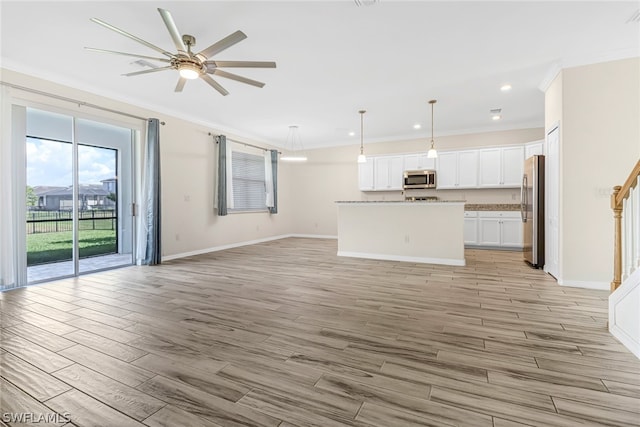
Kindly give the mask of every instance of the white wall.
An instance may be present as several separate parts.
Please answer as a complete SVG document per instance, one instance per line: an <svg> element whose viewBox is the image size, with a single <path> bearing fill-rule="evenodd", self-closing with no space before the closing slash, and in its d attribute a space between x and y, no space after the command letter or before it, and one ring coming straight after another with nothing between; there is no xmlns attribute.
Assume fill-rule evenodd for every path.
<svg viewBox="0 0 640 427"><path fill-rule="evenodd" d="M209 133L221 133L216 129L127 104L22 74L2 69L1 74L2 81L98 105L142 117L157 117L167 125L160 127L162 190L162 250L164 258L187 253L202 252L212 248L282 235L290 232L292 215L289 186L291 168L281 163L279 170L279 212L276 216L265 213L231 214L225 217L218 217L214 211L215 165L215 144ZM90 117L98 121L130 125L142 129L146 125L142 121L94 109L15 89L8 89L9 101L67 113ZM227 134L234 140L261 145L253 141ZM141 147L135 147L139 161L142 153ZM11 143L7 138L3 138L2 144Z"/></svg>
<svg viewBox="0 0 640 427"><path fill-rule="evenodd" d="M293 165L292 197L294 198L294 233L336 236L337 232L337 208L334 201L357 200L403 200L404 196L400 191L390 192L361 192L358 188L358 166L356 160L359 153L359 145L354 145L312 150L307 150L308 163ZM439 150L461 149L477 147L517 144L544 139L544 132L542 128L436 137L436 145ZM479 189L475 190L425 190L424 194L437 196L442 199L463 199L470 203L519 203L519 189ZM410 140L365 144L365 155L423 152L428 149L427 140L423 139Z"/></svg>
<svg viewBox="0 0 640 427"><path fill-rule="evenodd" d="M561 80L552 85L546 94L548 111L545 121L547 125L559 121L561 130L560 157L561 190L560 201L561 210L560 215L562 275L561 280L564 284L577 285L600 285L606 289L612 278L613 236L613 216L610 206L609 195L613 186L622 184L639 158L640 148L640 57L566 69L562 71Z"/></svg>

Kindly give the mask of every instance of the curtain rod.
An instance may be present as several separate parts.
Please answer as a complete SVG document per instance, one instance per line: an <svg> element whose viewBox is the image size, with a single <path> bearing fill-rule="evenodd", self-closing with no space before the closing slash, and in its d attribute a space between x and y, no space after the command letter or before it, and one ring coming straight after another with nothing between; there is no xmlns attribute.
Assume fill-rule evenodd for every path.
<svg viewBox="0 0 640 427"><path fill-rule="evenodd" d="M6 86L17 89L37 94L72 103L76 104L79 106L84 106L101 110L137 119L145 121L149 120L148 118L142 117L112 109L104 107L94 104L58 95L53 94L38 90L22 86L0 81L0 84ZM165 125L165 122L160 122L161 125Z"/></svg>
<svg viewBox="0 0 640 427"><path fill-rule="evenodd" d="M233 142L258 149L265 151L270 151L272 150L264 147L262 147L248 143L236 141L233 141ZM209 132L208 135L211 136L217 136ZM283 154L279 151L277 151L278 154Z"/></svg>

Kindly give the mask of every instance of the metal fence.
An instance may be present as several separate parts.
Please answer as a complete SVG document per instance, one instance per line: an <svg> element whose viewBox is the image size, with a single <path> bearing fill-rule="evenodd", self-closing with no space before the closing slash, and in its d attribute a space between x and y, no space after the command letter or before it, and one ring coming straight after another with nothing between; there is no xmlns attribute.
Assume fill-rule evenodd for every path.
<svg viewBox="0 0 640 427"><path fill-rule="evenodd" d="M73 213L69 210L64 211L31 211L27 213L26 224L26 228L27 234L46 233L57 232L72 231L73 227ZM117 223L117 214L115 210L111 209L109 210L91 210L79 211L79 230L115 230Z"/></svg>

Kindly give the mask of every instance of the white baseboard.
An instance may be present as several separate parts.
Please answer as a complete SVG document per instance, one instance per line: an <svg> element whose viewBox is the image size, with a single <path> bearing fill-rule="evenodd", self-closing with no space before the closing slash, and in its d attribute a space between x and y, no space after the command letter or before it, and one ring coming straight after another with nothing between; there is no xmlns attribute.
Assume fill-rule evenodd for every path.
<svg viewBox="0 0 640 427"><path fill-rule="evenodd" d="M397 261L418 263L435 264L458 266L465 266L465 259L434 258L401 256L395 255L381 254L367 253L343 251L338 251L337 256L372 259L380 260Z"/></svg>
<svg viewBox="0 0 640 427"><path fill-rule="evenodd" d="M573 287L598 290L610 290L610 283L605 282L593 281L581 281L569 280L557 279L557 281L560 286Z"/></svg>
<svg viewBox="0 0 640 427"><path fill-rule="evenodd" d="M336 239L337 239L337 236L325 235L301 234L286 234L284 235L279 235L258 239L233 243L229 244L206 248L193 251L169 255L162 255L162 261L168 261L181 258L198 255L229 249L261 243L276 240L293 237L304 238Z"/></svg>
<svg viewBox="0 0 640 427"><path fill-rule="evenodd" d="M636 341L631 337L623 330L616 325L609 323L609 332L628 349L638 358L640 359L640 343Z"/></svg>
<svg viewBox="0 0 640 427"><path fill-rule="evenodd" d="M608 305L609 311L609 332L637 357L640 359L640 313L638 309L638 297L640 294L640 269L636 269L609 297ZM623 325L626 321L627 325Z"/></svg>
<svg viewBox="0 0 640 427"><path fill-rule="evenodd" d="M338 239L338 235L326 235L306 234L291 234L286 237L308 238L330 239Z"/></svg>

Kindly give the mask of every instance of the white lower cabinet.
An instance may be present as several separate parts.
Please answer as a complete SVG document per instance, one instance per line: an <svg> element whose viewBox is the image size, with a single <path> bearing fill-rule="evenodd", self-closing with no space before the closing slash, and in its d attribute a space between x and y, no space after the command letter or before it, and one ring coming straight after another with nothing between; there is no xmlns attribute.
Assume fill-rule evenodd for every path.
<svg viewBox="0 0 640 427"><path fill-rule="evenodd" d="M520 212L508 211L481 211L477 212L469 211L465 213L464 233L465 244L472 246L483 247L523 248L523 228L520 216ZM473 242L474 228L476 229L475 234L476 238ZM475 226L471 223L475 220Z"/></svg>
<svg viewBox="0 0 640 427"><path fill-rule="evenodd" d="M463 229L464 243L466 245L477 245L478 241L478 220L477 216L478 212L472 211L465 211L464 216L464 231Z"/></svg>

